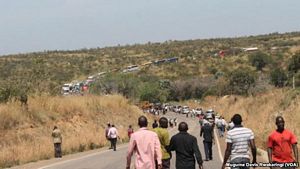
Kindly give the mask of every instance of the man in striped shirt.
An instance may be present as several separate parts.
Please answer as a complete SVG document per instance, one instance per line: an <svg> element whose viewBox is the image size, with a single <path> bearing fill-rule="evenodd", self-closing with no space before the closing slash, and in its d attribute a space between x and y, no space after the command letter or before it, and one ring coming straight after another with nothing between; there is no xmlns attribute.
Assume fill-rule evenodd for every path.
<svg viewBox="0 0 300 169"><path fill-rule="evenodd" d="M230 156L230 165L231 169L249 169L249 168L246 164L246 163L250 163L250 159L249 146L250 145L252 151L252 155L253 159L252 163L256 163L256 148L254 139L254 135L251 129L246 128L241 125L242 121L242 119L241 115L237 114L236 114L232 117L232 121L234 124L234 128L227 133L226 141L227 145L226 149L223 163L222 168L223 169L226 167L227 160L228 160Z"/></svg>

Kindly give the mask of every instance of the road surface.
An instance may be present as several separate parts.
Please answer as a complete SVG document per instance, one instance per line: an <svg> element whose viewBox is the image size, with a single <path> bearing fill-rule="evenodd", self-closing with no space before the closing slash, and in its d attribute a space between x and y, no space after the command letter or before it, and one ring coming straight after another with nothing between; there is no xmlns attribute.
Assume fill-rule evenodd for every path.
<svg viewBox="0 0 300 169"><path fill-rule="evenodd" d="M38 162L25 165L24 166L14 167L14 169L67 169L126 169L126 155L128 143L120 145L117 145L117 151L108 150L107 147L98 150L94 150L89 152L79 153L80 154L66 156L61 159L55 159ZM199 124L196 118L186 118L185 115L180 114L176 114L172 112L168 112L164 117L177 117L178 121L178 125L182 121L188 122L189 128L189 133L197 137L199 148L201 152L203 158L205 158L204 149L203 145L202 140L199 135L200 131ZM213 161L204 161L204 169L216 169L221 168L222 158L221 152L219 152L219 146L218 141L213 147ZM178 132L177 127L169 128L170 137ZM176 156L174 151L173 153L173 157L171 161L171 169L175 169L175 160ZM132 169L134 162L134 157L132 160ZM150 128L151 124L148 125ZM195 166L198 168L198 165Z"/></svg>

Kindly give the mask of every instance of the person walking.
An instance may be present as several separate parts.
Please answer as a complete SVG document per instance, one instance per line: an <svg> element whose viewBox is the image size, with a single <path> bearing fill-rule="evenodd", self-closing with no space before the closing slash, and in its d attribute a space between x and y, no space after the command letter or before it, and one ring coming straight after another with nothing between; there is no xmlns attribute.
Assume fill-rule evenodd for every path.
<svg viewBox="0 0 300 169"><path fill-rule="evenodd" d="M224 137L225 129L227 125L227 123L223 116L221 116L221 122L222 126L221 131L221 137Z"/></svg>
<svg viewBox="0 0 300 169"><path fill-rule="evenodd" d="M60 158L62 157L62 153L61 149L62 139L61 132L58 128L57 126L54 126L52 133L52 135L54 146L54 152L55 158Z"/></svg>
<svg viewBox="0 0 300 169"><path fill-rule="evenodd" d="M130 126L129 124L129 127L127 131L129 140L132 134L133 132L134 134L134 131L131 124Z"/></svg>
<svg viewBox="0 0 300 169"><path fill-rule="evenodd" d="M215 121L216 126L218 131L218 135L219 137L223 137L222 130L222 122L221 118L222 118L220 115L220 118L216 118Z"/></svg>
<svg viewBox="0 0 300 169"><path fill-rule="evenodd" d="M205 122L201 128L200 135L201 136L203 136L203 142L205 153L206 161L212 160L213 159L212 150L212 146L214 142L214 136L213 127L208 123L210 122L206 121Z"/></svg>
<svg viewBox="0 0 300 169"><path fill-rule="evenodd" d="M152 125L153 130L154 129L158 127L157 119L156 121L155 119Z"/></svg>
<svg viewBox="0 0 300 169"><path fill-rule="evenodd" d="M154 129L153 131L157 133L161 146L162 156L162 169L170 169L170 159L171 157L170 152L167 151L167 147L169 146L170 142L169 134L167 130L168 126L168 119L164 117L161 117L159 120L159 127Z"/></svg>
<svg viewBox="0 0 300 169"><path fill-rule="evenodd" d="M278 129L274 131L269 135L267 144L268 148L268 154L269 162L272 163L279 163L277 164L286 163L290 163L295 162L299 163L298 155L297 140L296 136L290 131L284 128L285 124L284 118L282 116L278 116L275 123ZM276 167L276 166L271 169L275 169L282 168L286 169L289 167ZM294 153L294 159L292 153L292 149ZM288 169L293 169L296 167L291 167Z"/></svg>
<svg viewBox="0 0 300 169"><path fill-rule="evenodd" d="M138 119L138 124L140 128L140 129L133 133L131 136L128 148L127 154L127 158L126 169L130 169L132 155L135 153L135 169L154 169L156 168L155 161L156 159L157 163L157 169L161 169L162 165L162 155L160 142L158 137L156 133L147 129L148 121L146 117L141 115Z"/></svg>
<svg viewBox="0 0 300 169"><path fill-rule="evenodd" d="M256 163L256 148L255 144L254 135L251 129L246 128L242 126L242 118L240 114L236 114L232 117L232 121L234 124L234 128L229 131L228 132L226 138L227 147L226 147L224 159L222 167L222 169L225 169L227 161L230 156L230 164L240 164L239 166L231 167L231 169L249 169L249 167L245 165L247 164L245 163L250 163L249 149L249 145L250 145L252 152L253 164Z"/></svg>
<svg viewBox="0 0 300 169"><path fill-rule="evenodd" d="M116 151L116 148L117 138L119 138L118 132L116 128L115 129L115 125L112 125L108 132L108 137L110 138L113 150Z"/></svg>
<svg viewBox="0 0 300 169"><path fill-rule="evenodd" d="M108 134L109 129L111 128L111 125L108 121L107 126L105 130L105 135L106 139L110 142L110 148L108 149L112 149L113 147L112 142Z"/></svg>
<svg viewBox="0 0 300 169"><path fill-rule="evenodd" d="M193 136L188 133L188 126L186 122L180 122L178 126L179 133L173 136L170 141L170 145L168 149L168 151L175 151L176 153L176 169L195 169L195 157L200 169L203 169L203 165L202 167L203 162L201 154L198 146L196 137Z"/></svg>

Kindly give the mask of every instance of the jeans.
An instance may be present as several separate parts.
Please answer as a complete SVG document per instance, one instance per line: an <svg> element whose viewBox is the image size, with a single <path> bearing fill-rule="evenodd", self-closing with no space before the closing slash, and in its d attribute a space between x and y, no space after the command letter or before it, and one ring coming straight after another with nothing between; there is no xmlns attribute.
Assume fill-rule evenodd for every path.
<svg viewBox="0 0 300 169"><path fill-rule="evenodd" d="M55 159L56 158L61 158L62 156L61 147L61 143L54 143Z"/></svg>
<svg viewBox="0 0 300 169"><path fill-rule="evenodd" d="M111 138L112 147L115 152L116 150L116 148L117 138Z"/></svg>
<svg viewBox="0 0 300 169"><path fill-rule="evenodd" d="M212 160L212 142L207 142L203 141L205 152L206 160Z"/></svg>
<svg viewBox="0 0 300 169"><path fill-rule="evenodd" d="M230 164L244 164L244 166L234 166L236 167L232 166L231 169L248 169L250 168L246 166L246 163L250 163L250 159L246 158L236 158L232 160L231 159Z"/></svg>

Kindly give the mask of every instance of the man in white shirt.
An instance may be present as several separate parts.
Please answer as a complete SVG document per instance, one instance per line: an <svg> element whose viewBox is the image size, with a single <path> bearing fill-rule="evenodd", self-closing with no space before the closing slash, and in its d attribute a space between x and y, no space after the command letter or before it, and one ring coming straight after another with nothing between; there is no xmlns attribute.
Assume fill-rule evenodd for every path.
<svg viewBox="0 0 300 169"><path fill-rule="evenodd" d="M113 150L116 151L116 146L117 138L119 137L117 129L116 130L115 125L112 125L108 132L107 136L109 137L113 147Z"/></svg>
<svg viewBox="0 0 300 169"><path fill-rule="evenodd" d="M232 117L232 121L234 124L234 128L227 132L227 134L226 141L227 145L223 162L222 169L225 169L226 164L228 159L230 158L230 164L235 164L238 166L231 166L231 169L247 169L251 168L246 164L251 162L250 161L250 156L249 147L251 148L253 161L252 162L253 164L256 163L256 148L254 138L254 134L251 129L243 127L242 124L242 118L240 114L236 114Z"/></svg>

